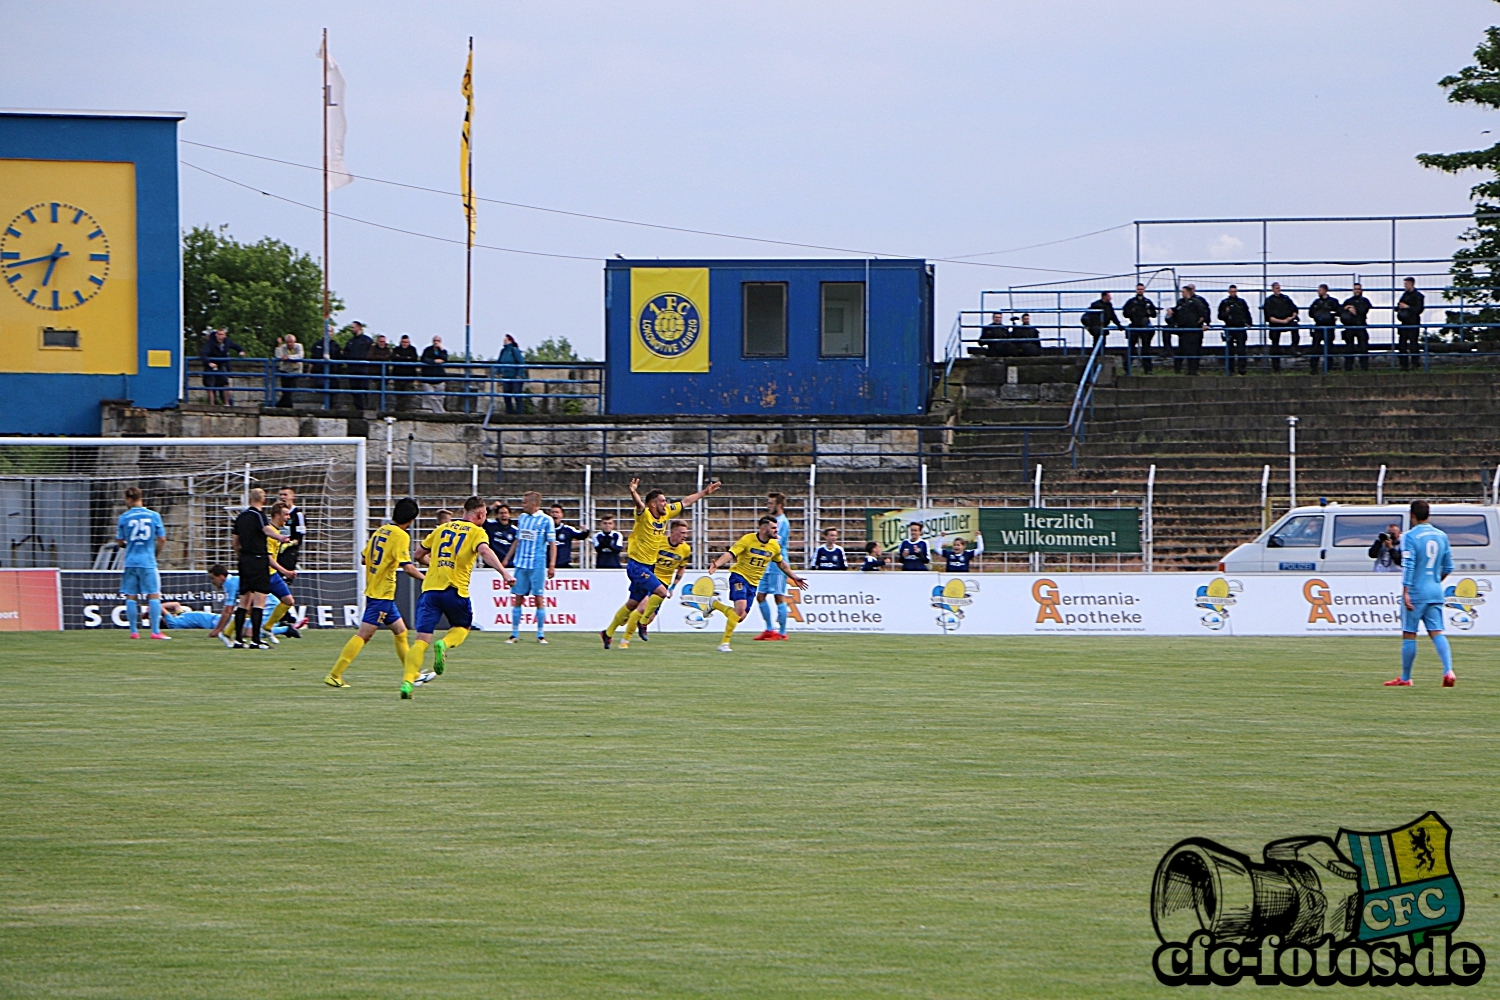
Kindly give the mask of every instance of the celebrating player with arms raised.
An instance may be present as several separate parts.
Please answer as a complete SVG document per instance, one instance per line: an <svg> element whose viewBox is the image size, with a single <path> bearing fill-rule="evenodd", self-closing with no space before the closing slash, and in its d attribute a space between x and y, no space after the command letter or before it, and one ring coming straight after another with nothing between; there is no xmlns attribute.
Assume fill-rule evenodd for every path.
<svg viewBox="0 0 1500 1000"><path fill-rule="evenodd" d="M654 567L654 578L666 586L667 596L655 593L633 611L627 621L625 638L621 643L622 648L626 648L632 635L638 633L642 641L648 641L647 630L661 605L684 573L692 550L687 540L687 524L680 520L673 520L670 525L667 543L659 552Z"/></svg>

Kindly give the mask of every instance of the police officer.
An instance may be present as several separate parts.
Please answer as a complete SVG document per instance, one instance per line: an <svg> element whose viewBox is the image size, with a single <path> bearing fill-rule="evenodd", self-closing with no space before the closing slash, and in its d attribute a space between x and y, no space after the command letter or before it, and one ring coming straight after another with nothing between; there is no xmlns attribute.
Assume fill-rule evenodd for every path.
<svg viewBox="0 0 1500 1000"><path fill-rule="evenodd" d="M1310 374L1316 374L1327 369L1328 363L1328 356L1333 346L1334 329L1340 313L1340 302L1329 294L1328 284L1319 284L1317 295L1310 303L1308 309L1310 319L1314 325L1311 334L1312 355L1310 359Z"/></svg>
<svg viewBox="0 0 1500 1000"><path fill-rule="evenodd" d="M1400 365L1403 371L1416 366L1415 358L1419 348L1421 315L1425 308L1425 297L1416 287L1415 279L1407 276L1404 280L1404 291L1397 303L1396 316L1399 325L1398 333Z"/></svg>
<svg viewBox="0 0 1500 1000"><path fill-rule="evenodd" d="M1220 302L1217 312L1218 318L1224 325L1225 374L1245 375L1247 370L1246 346L1247 342L1247 329L1253 320L1248 302L1239 296L1236 285L1230 284L1227 297Z"/></svg>
<svg viewBox="0 0 1500 1000"><path fill-rule="evenodd" d="M1123 327L1120 323L1113 306L1111 293L1105 290L1081 317L1081 323L1093 339L1093 344L1097 344L1102 337L1107 338L1108 326L1112 324L1123 331Z"/></svg>
<svg viewBox="0 0 1500 1000"><path fill-rule="evenodd" d="M1343 337L1345 344L1344 370L1348 372L1354 369L1355 355L1359 355L1360 368L1367 371L1369 367L1368 347L1369 341L1367 322L1368 314L1373 307L1371 301L1363 295L1361 283L1353 284L1353 295L1342 303L1341 318L1344 325Z"/></svg>
<svg viewBox="0 0 1500 1000"><path fill-rule="evenodd" d="M1158 313L1158 306L1146 295L1145 285L1137 283L1135 295L1124 304L1121 311L1129 322L1127 333L1130 350L1139 356L1144 373L1148 375L1153 372L1153 359L1151 344L1155 332L1153 322Z"/></svg>
<svg viewBox="0 0 1500 1000"><path fill-rule="evenodd" d="M1174 307L1167 312L1166 319L1177 332L1177 344L1173 358L1174 372L1181 373L1184 359L1187 363L1187 373L1192 376L1198 375L1204 333L1210 323L1211 315L1207 302L1197 295L1194 284L1185 284L1181 296Z"/></svg>
<svg viewBox="0 0 1500 1000"><path fill-rule="evenodd" d="M1281 355L1280 346L1283 333L1289 333L1289 355L1295 359L1300 341L1298 326L1299 309L1291 298L1282 293L1280 282L1272 282L1271 292L1262 306L1271 347L1271 364L1273 372L1281 372Z"/></svg>

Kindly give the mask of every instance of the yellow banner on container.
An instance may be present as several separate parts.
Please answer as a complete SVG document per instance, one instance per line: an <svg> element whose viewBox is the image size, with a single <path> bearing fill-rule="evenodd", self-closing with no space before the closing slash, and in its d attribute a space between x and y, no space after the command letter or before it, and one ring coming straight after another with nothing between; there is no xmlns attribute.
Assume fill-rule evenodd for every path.
<svg viewBox="0 0 1500 1000"><path fill-rule="evenodd" d="M709 270L705 268L631 268L631 372L650 372L704 373L710 370L709 341Z"/></svg>

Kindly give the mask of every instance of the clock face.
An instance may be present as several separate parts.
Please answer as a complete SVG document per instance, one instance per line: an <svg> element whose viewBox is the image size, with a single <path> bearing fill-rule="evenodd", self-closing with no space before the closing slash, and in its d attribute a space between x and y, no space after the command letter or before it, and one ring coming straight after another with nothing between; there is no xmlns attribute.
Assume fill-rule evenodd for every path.
<svg viewBox="0 0 1500 1000"><path fill-rule="evenodd" d="M109 275L110 251L108 237L89 211L61 201L38 202L17 214L0 234L0 280L25 303L46 311L65 311L85 304L103 288Z"/></svg>

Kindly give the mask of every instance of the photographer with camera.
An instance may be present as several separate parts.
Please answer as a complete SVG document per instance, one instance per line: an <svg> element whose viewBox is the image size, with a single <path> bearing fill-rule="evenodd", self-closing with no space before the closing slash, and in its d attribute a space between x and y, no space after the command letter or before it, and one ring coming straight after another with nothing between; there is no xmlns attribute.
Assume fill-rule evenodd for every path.
<svg viewBox="0 0 1500 1000"><path fill-rule="evenodd" d="M1368 556L1375 561L1373 571L1377 573L1402 573L1401 526L1397 523L1391 523L1386 532L1382 532L1368 550Z"/></svg>

